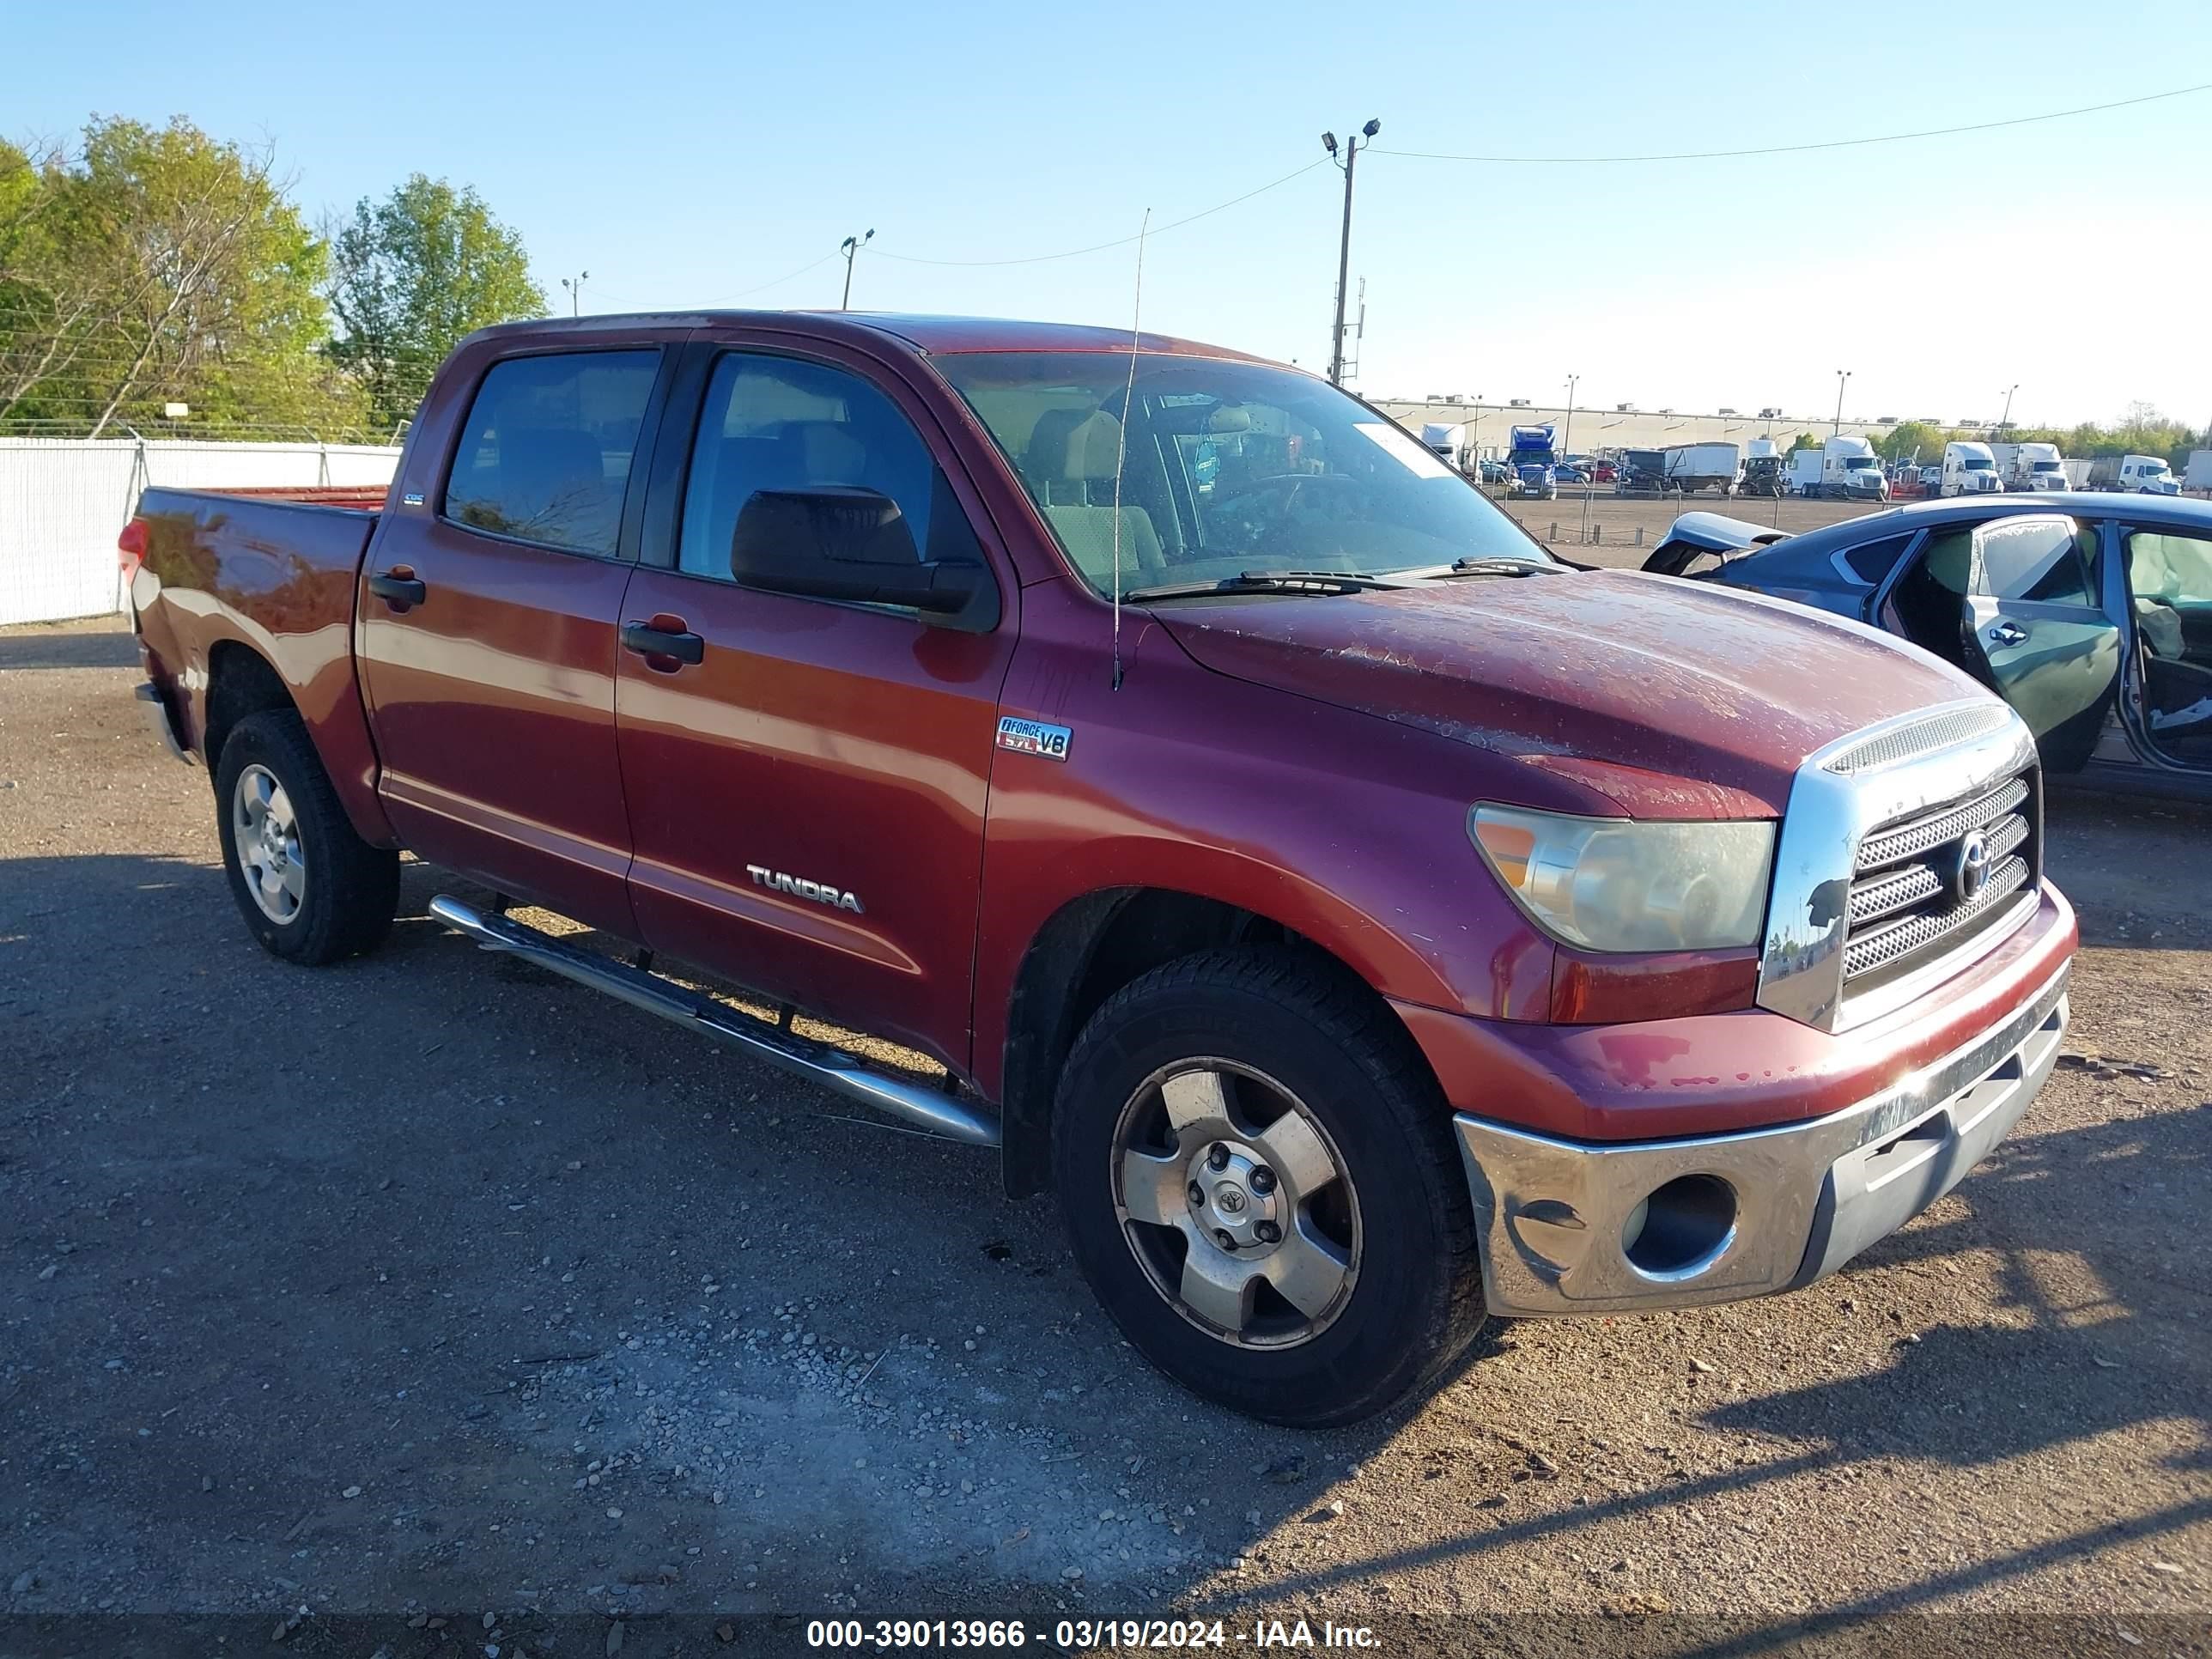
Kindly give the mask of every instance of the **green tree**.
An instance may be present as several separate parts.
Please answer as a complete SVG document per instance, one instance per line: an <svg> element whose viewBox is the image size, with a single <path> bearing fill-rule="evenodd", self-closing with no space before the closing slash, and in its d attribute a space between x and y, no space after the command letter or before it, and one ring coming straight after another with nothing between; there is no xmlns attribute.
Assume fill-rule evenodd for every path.
<svg viewBox="0 0 2212 1659"><path fill-rule="evenodd" d="M1790 446L1788 453L1794 453L1800 450L1822 447L1820 441L1809 432L1800 432Z"/></svg>
<svg viewBox="0 0 2212 1659"><path fill-rule="evenodd" d="M416 173L380 204L364 198L336 237L330 299L343 333L331 348L332 357L357 374L368 391L375 422L386 429L413 416L438 365L464 336L489 324L545 314L545 295L532 280L520 234L499 222L476 191Z"/></svg>
<svg viewBox="0 0 2212 1659"><path fill-rule="evenodd" d="M1876 450L1887 462L1903 463L1911 460L1917 452L1923 462L1930 463L1939 459L1947 439L1944 430L1925 422L1912 421L1899 424L1876 443Z"/></svg>
<svg viewBox="0 0 2212 1659"><path fill-rule="evenodd" d="M220 431L328 429L359 422L359 394L315 349L328 333L328 311L319 292L325 252L292 204L268 155L216 141L180 117L159 128L123 118L96 118L86 127L79 151L33 156L12 145L0 155L0 418L27 429L102 434L113 426L158 421L168 403L190 404L194 428Z"/></svg>

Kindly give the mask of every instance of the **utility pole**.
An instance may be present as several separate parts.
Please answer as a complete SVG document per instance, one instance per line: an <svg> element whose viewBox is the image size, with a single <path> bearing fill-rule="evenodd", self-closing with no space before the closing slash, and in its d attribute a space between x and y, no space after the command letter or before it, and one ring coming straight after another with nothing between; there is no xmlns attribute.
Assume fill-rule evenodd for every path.
<svg viewBox="0 0 2212 1659"><path fill-rule="evenodd" d="M840 310L848 310L854 262L859 249L872 239L874 230L871 228L860 237L848 236L841 245L841 251L844 253L847 267Z"/></svg>
<svg viewBox="0 0 2212 1659"><path fill-rule="evenodd" d="M572 303L572 318L579 314L580 295L584 284L592 274L584 270L573 278L564 276L560 279L562 287L569 293Z"/></svg>
<svg viewBox="0 0 2212 1659"><path fill-rule="evenodd" d="M1338 143L1333 132L1322 134L1323 149L1336 160L1345 176L1345 192L1340 236L1339 278L1336 290L1334 319L1328 378L1332 384L1340 386L1343 382L1345 320L1348 284L1348 264L1354 169L1362 137L1370 141L1379 131L1379 119L1369 119L1359 132L1346 139L1340 157Z"/></svg>
<svg viewBox="0 0 2212 1659"><path fill-rule="evenodd" d="M1832 431L1832 435L1839 435L1841 413L1845 384L1850 377L1849 371L1838 370L1838 392L1834 423Z"/></svg>
<svg viewBox="0 0 2212 1659"><path fill-rule="evenodd" d="M2003 415L1999 424L2000 430L2008 432L2010 424L2009 420L2009 412L2014 395L2018 389L2018 382L2008 388L2005 397Z"/></svg>
<svg viewBox="0 0 2212 1659"><path fill-rule="evenodd" d="M1567 392L1565 427L1560 447L1560 454L1564 456L1571 452L1571 425L1575 405L1575 395L1579 376L1571 374L1566 381Z"/></svg>

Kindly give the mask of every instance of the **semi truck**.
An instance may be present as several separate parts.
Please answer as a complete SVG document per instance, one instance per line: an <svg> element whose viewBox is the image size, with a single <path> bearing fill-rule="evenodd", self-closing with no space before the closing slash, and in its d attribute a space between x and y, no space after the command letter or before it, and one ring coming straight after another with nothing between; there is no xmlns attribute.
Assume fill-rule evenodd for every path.
<svg viewBox="0 0 2212 1659"><path fill-rule="evenodd" d="M2004 487L1993 452L1988 444L1974 441L1954 441L1946 444L1943 456L1941 494L1945 497L2002 492Z"/></svg>
<svg viewBox="0 0 2212 1659"><path fill-rule="evenodd" d="M1534 426L1513 426L1510 429L1508 462L1511 474L1508 495L1519 498L1551 500L1558 498L1556 468L1558 461L1554 425L1546 423Z"/></svg>
<svg viewBox="0 0 2212 1659"><path fill-rule="evenodd" d="M2033 441L1991 444L1990 450L2004 490L2026 493L2065 491L2070 488L2063 457L2056 443Z"/></svg>
<svg viewBox="0 0 2212 1659"><path fill-rule="evenodd" d="M1830 498L1863 501L1887 501L1890 495L1888 480L1879 454L1867 440L1847 434L1833 434L1822 447L1820 495Z"/></svg>
<svg viewBox="0 0 2212 1659"><path fill-rule="evenodd" d="M1424 423L1421 433L1422 444L1455 471L1463 472L1468 470L1468 428L1464 423Z"/></svg>
<svg viewBox="0 0 2212 1659"><path fill-rule="evenodd" d="M2087 487L2092 489L2161 495L2179 495L2181 487L2165 459L2130 453L2125 455L2097 457L2091 463Z"/></svg>
<svg viewBox="0 0 2212 1659"><path fill-rule="evenodd" d="M1742 480L1738 488L1739 494L1751 496L1779 497L1790 492L1784 459L1774 441L1766 437L1749 440Z"/></svg>
<svg viewBox="0 0 2212 1659"><path fill-rule="evenodd" d="M1271 1421L1315 1428L1373 1415L1451 1375L1489 1316L1613 1317L1790 1291L1828 1275L1948 1192L2021 1118L2058 1060L2077 924L2043 870L2040 773L2029 727L1966 672L1857 623L1705 585L1562 564L1403 430L1316 377L1223 349L1114 328L880 314L668 311L504 324L468 336L434 376L386 494L353 503L151 488L118 539L152 729L207 770L225 880L249 936L303 972L378 948L403 904L402 850L436 872L428 919L465 941L604 994L628 1044L653 1018L996 1162L1008 1194L1055 1194L1070 1257L1134 1349L1202 1396ZM349 975L286 1000L253 1066L279 1080L363 982ZM896 1207L787 1218L827 1249L900 1255ZM487 1031L447 1068L526 1036L505 997L450 1013ZM678 1115L647 1087L607 1131L670 1130ZM671 1179L744 1192L744 1160L690 1159ZM1218 464L1202 487L1158 461L1206 448ZM949 1203L980 1201L957 1161L938 1150Z"/></svg>

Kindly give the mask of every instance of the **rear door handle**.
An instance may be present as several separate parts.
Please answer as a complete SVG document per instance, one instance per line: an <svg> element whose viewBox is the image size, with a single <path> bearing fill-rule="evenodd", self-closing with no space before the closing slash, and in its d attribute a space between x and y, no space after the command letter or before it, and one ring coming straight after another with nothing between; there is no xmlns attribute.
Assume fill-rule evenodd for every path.
<svg viewBox="0 0 2212 1659"><path fill-rule="evenodd" d="M386 571L372 574L367 580L367 588L371 594L398 609L424 603L427 598L427 585L416 576L410 566L398 565Z"/></svg>
<svg viewBox="0 0 2212 1659"><path fill-rule="evenodd" d="M623 647L646 659L647 666L665 672L673 672L678 665L684 664L696 665L703 661L703 639L688 629L682 618L657 614L650 622L627 621L621 625L620 636Z"/></svg>
<svg viewBox="0 0 2212 1659"><path fill-rule="evenodd" d="M1990 643L2003 646L2014 646L2023 643L2028 636L2025 629L2010 622L2003 622L1991 628L1987 635Z"/></svg>

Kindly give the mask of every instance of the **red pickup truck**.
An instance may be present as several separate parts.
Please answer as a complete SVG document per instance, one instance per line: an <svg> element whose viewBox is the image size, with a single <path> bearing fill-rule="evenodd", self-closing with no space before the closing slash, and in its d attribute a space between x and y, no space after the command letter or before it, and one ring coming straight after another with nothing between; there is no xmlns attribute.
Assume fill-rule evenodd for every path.
<svg viewBox="0 0 2212 1659"><path fill-rule="evenodd" d="M280 957L317 964L374 946L393 921L403 847L501 896L430 907L451 927L958 1139L998 1146L1011 1193L1056 1192L1076 1261L1134 1346L1197 1392L1279 1422L1328 1425L1378 1411L1438 1376L1489 1314L1623 1314L1782 1291L1824 1276L1948 1190L2023 1113L2057 1058L2076 926L2043 871L2039 779L2031 737L2006 706L1930 656L1856 624L1736 591L1562 564L1387 418L1310 375L1188 342L1073 327L920 318L711 313L530 322L475 334L441 370L381 506L150 489L121 539L156 723L210 769L228 873L247 925ZM927 1064L884 1068L800 1034L790 1010L916 1050ZM787 1017L761 1019L655 969L657 955L739 985ZM509 915L510 896L627 943L584 950Z"/></svg>

